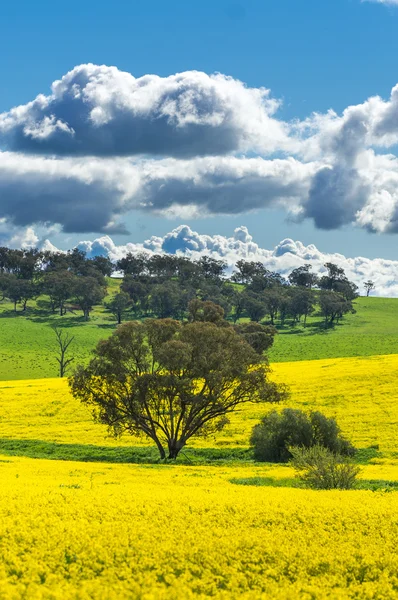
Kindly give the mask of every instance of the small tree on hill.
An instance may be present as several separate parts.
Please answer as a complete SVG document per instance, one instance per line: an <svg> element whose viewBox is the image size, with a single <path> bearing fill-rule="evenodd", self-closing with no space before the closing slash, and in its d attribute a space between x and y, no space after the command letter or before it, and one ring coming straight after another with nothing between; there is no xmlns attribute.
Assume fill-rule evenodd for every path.
<svg viewBox="0 0 398 600"><path fill-rule="evenodd" d="M118 324L122 323L123 316L124 316L128 308L131 303L130 298L128 293L122 291L113 296L110 302L106 304L106 308L114 315L117 320Z"/></svg>
<svg viewBox="0 0 398 600"><path fill-rule="evenodd" d="M375 289L375 285L373 281L369 280L364 283L364 287L366 291L366 295L367 297L371 294L369 293Z"/></svg>
<svg viewBox="0 0 398 600"><path fill-rule="evenodd" d="M74 397L93 407L96 420L109 426L116 436L126 431L134 435L144 434L155 442L161 457L165 459L167 447L169 458L175 459L191 437L205 435L221 430L228 421L227 415L244 403L278 402L286 396L286 389L268 380L269 366L232 327L222 327L206 322L195 322L184 325L171 319L157 320L151 319L143 323L131 322L121 325L110 337L97 345L93 358L87 367L80 366L70 380L70 386Z"/></svg>
<svg viewBox="0 0 398 600"><path fill-rule="evenodd" d="M197 321L206 322L211 322L217 324L224 320L224 311L222 307L218 305L211 301L203 301L199 299L195 298L188 303L189 320L193 322Z"/></svg>
<svg viewBox="0 0 398 600"><path fill-rule="evenodd" d="M105 289L99 285L96 279L92 277L77 277L74 287L74 296L84 314L84 318L87 322L89 319L90 313L94 306L102 302L105 295Z"/></svg>

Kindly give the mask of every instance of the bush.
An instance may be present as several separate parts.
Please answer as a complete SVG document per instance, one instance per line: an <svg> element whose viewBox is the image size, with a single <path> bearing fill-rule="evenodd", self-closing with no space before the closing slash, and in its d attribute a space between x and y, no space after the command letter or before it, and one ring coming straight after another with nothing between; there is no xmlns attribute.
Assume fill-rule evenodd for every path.
<svg viewBox="0 0 398 600"><path fill-rule="evenodd" d="M317 445L327 448L332 452L346 456L354 455L355 450L351 443L343 437L335 419L329 418L318 412L312 412L308 415L301 410L285 409L280 413L275 410L267 414L253 429L250 442L253 448L255 460L271 462L287 462L292 456L289 448L294 446L309 448Z"/></svg>
<svg viewBox="0 0 398 600"><path fill-rule="evenodd" d="M298 474L299 478L309 487L313 489L323 490L338 489L346 490L353 489L356 485L356 481L360 468L345 457L335 453L320 445L316 445L309 448L292 447L289 449L292 456L292 464Z"/></svg>

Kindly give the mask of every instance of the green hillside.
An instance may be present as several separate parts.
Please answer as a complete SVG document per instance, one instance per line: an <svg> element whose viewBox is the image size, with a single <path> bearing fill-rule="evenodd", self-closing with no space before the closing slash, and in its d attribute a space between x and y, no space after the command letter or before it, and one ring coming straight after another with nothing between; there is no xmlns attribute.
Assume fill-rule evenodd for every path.
<svg viewBox="0 0 398 600"><path fill-rule="evenodd" d="M398 353L398 299L374 298L360 297L354 303L356 314L348 315L332 329L325 330L319 316L309 319L307 328L298 327L281 330L278 335L271 353L271 360L277 362L322 359L340 357L349 357L391 354Z"/></svg>
<svg viewBox="0 0 398 600"><path fill-rule="evenodd" d="M55 350L54 334L51 328L54 324L62 327L75 337L74 346L75 363L86 359L98 340L109 335L116 326L114 318L102 307L98 307L93 311L90 322L86 323L80 311L62 317L51 315L44 299L40 299L35 303L31 303L26 313L19 311L15 314L9 302L0 303L0 380L27 379L57 376L57 365L54 354ZM307 327L288 328L280 330L271 354L271 361L278 362L343 357L376 355L398 353L398 299L360 298L355 303L356 313L345 317L341 322L332 329L324 330L321 317L315 315L309 319ZM110 280L108 290L109 295L114 293L120 283L116 280Z"/></svg>

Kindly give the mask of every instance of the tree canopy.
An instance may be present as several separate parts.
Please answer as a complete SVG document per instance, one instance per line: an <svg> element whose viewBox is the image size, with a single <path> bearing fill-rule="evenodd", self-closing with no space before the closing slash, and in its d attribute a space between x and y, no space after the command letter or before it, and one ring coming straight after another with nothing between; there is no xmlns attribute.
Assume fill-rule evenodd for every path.
<svg viewBox="0 0 398 600"><path fill-rule="evenodd" d="M161 458L165 458L167 449L169 458L174 459L192 437L208 435L222 429L228 421L228 414L244 403L278 402L286 396L286 388L268 380L270 369L266 358L259 355L250 343L231 326L218 326L214 323L195 321L184 325L172 319L149 319L143 322L129 322L122 325L106 340L100 342L94 352L94 356L88 365L79 367L69 381L74 396L93 408L95 419L104 424L117 436L125 431L133 435L145 435L155 442Z"/></svg>

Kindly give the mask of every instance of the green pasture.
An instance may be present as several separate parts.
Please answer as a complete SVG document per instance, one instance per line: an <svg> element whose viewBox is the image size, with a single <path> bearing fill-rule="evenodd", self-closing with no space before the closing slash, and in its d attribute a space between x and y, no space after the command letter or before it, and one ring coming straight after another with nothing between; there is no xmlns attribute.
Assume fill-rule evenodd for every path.
<svg viewBox="0 0 398 600"><path fill-rule="evenodd" d="M76 364L87 359L91 350L99 339L109 336L116 326L115 318L102 306L94 308L89 322L85 322L81 311L75 310L62 317L51 314L47 300L43 297L34 302L30 302L25 313L19 308L14 314L12 303L0 302L0 380L29 379L57 376L58 370L55 357L56 347L53 326L61 327L75 338L72 346ZM308 319L307 328L301 325L280 329L270 356L272 362L296 361L340 357L363 356L398 353L398 299L368 298L359 298L355 303L356 313L348 315L332 329L325 329L320 315L315 315ZM111 278L108 287L108 296L113 294L117 291L120 281Z"/></svg>

